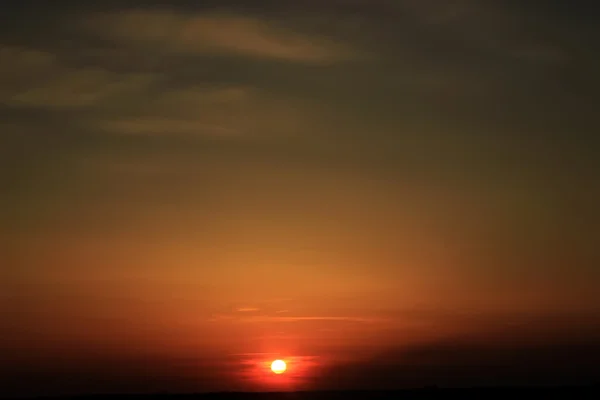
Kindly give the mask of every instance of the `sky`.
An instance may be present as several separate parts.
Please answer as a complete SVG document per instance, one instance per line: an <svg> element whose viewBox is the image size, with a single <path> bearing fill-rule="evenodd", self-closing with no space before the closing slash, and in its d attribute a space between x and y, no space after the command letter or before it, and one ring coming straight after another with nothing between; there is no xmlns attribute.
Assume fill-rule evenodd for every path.
<svg viewBox="0 0 600 400"><path fill-rule="evenodd" d="M378 389L436 385L457 386L530 383L586 383L600 380L600 127L596 107L600 102L599 30L590 2L472 0L170 1L41 2L25 0L4 5L0 23L0 395L49 395L62 393L254 390ZM286 374L270 374L269 362L277 358L288 361Z"/></svg>

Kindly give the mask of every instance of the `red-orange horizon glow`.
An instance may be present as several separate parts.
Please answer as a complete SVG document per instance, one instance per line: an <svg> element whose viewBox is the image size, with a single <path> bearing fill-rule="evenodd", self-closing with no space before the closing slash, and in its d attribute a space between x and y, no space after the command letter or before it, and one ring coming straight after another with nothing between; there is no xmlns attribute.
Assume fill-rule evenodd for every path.
<svg viewBox="0 0 600 400"><path fill-rule="evenodd" d="M329 363L320 357L304 355L288 355L284 356L276 354L250 353L248 355L242 354L237 369L232 363L230 368L241 373L235 373L235 380L239 382L243 382L243 389L253 391L271 391L284 392L302 390L310 390L314 388L313 384L316 378L319 374L324 364ZM281 363L285 363L284 367Z"/></svg>

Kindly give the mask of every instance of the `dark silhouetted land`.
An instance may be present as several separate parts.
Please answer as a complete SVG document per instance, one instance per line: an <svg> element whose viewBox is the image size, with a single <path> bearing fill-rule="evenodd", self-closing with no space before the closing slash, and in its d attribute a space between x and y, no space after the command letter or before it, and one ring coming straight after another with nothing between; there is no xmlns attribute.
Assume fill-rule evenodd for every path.
<svg viewBox="0 0 600 400"><path fill-rule="evenodd" d="M439 388L435 387L419 389L387 391L311 391L289 392L228 392L193 394L176 394L120 395L116 394L108 395L87 395L56 397L49 397L45 399L86 400L113 400L117 399L136 400L308 400L351 399L444 399L453 396L462 399L516 398L543 399L549 396L570 399L593 399L600 398L600 385L592 385L588 386L533 387L499 387L477 388ZM38 400L45 397L37 397Z"/></svg>

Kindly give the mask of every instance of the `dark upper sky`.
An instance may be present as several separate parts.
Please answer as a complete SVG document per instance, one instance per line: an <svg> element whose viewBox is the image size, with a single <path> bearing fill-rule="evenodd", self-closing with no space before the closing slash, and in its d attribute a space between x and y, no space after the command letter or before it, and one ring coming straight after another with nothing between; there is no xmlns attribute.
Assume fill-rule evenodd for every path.
<svg viewBox="0 0 600 400"><path fill-rule="evenodd" d="M0 367L8 394L50 394L75 391L366 388L443 383L458 385L531 381L550 382L595 379L600 343L600 215L599 30L592 2L457 0L309 0L305 1L195 1L11 2L0 14L0 233L3 248L0 301ZM289 374L274 380L263 365L277 355L289 361Z"/></svg>

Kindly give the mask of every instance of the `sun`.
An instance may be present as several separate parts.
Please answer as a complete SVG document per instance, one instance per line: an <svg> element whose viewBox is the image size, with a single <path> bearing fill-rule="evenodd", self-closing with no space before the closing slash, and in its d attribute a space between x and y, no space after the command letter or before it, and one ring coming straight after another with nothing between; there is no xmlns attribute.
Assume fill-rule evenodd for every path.
<svg viewBox="0 0 600 400"><path fill-rule="evenodd" d="M271 370L276 374L281 374L285 372L287 367L285 362L283 360L277 359L279 360L274 360L271 364Z"/></svg>

